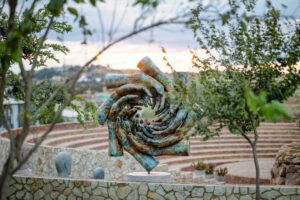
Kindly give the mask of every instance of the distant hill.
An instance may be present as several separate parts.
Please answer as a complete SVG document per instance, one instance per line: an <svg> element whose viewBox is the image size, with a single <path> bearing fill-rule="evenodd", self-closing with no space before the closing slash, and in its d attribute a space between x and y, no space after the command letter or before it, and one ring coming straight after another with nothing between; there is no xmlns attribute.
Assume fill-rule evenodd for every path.
<svg viewBox="0 0 300 200"><path fill-rule="evenodd" d="M59 76L62 79L67 76L80 69L80 66L66 66L64 67L60 67L46 68L39 70L34 74L34 78L38 80L41 80L46 78L48 79L52 79L59 80ZM113 69L109 67L98 65L91 65L82 75L83 77L87 77L89 79L93 80L99 77L100 76L101 77L108 73L127 73L129 74L137 72L139 70L129 69L122 70L118 69ZM87 78L83 79L86 80L86 79Z"/></svg>

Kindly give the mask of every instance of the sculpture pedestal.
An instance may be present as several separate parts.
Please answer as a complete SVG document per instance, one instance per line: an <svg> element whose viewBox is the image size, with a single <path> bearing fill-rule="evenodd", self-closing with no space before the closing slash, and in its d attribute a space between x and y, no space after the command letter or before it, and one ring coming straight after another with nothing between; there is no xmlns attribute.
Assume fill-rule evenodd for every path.
<svg viewBox="0 0 300 200"><path fill-rule="evenodd" d="M132 182L149 182L153 183L166 182L170 182L171 176L172 175L168 172L151 172L149 175L148 172L132 172L127 174L126 173L127 179L127 181Z"/></svg>

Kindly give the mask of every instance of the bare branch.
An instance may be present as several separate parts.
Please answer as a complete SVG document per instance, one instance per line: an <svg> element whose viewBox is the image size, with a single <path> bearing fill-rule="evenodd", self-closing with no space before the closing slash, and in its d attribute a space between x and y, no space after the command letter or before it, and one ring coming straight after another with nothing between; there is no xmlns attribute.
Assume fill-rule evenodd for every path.
<svg viewBox="0 0 300 200"><path fill-rule="evenodd" d="M160 21L144 27L138 30L135 30L121 37L106 45L87 62L83 65L83 67L74 74L68 79L65 81L64 85L68 83L69 82L73 82L75 85L77 81L85 69L101 55L110 48L118 43L127 39L133 36L159 26L170 24L181 24L186 22L184 21L177 20L178 17L164 21ZM48 107L47 106L54 98L57 94L59 89L57 89L49 98L38 110L39 111L35 113L34 118L36 118L40 112L42 112L44 108Z"/></svg>
<svg viewBox="0 0 300 200"><path fill-rule="evenodd" d="M118 6L117 1L118 0L114 0L114 6L112 14L112 18L109 31L108 33L109 41L110 43L113 39L113 34L114 24L116 16L117 4Z"/></svg>
<svg viewBox="0 0 300 200"><path fill-rule="evenodd" d="M242 133L242 135L248 142L251 146L252 148L253 144L253 143L251 139L244 133Z"/></svg>
<svg viewBox="0 0 300 200"><path fill-rule="evenodd" d="M105 43L105 30L102 17L101 11L99 7L97 6L96 8L97 12L100 25L100 31L102 42L102 48L104 47Z"/></svg>
<svg viewBox="0 0 300 200"><path fill-rule="evenodd" d="M128 0L125 8L126 9L124 9L122 14L121 15L120 19L115 28L116 29L114 29L112 34L118 33L117 32L121 25L123 21L126 17L128 10L129 6L129 2Z"/></svg>
<svg viewBox="0 0 300 200"><path fill-rule="evenodd" d="M55 90L52 94L47 100L47 101L42 104L44 105L42 105L37 109L32 117L32 121L35 121L43 110L47 107L50 102L55 98L59 91L59 89Z"/></svg>
<svg viewBox="0 0 300 200"><path fill-rule="evenodd" d="M56 113L54 118L52 122L49 127L43 134L28 153L18 164L12 171L11 174L12 175L18 170L19 170L22 165L26 163L26 162L30 157L37 149L46 138L48 135L53 129L58 120L61 115L62 112L67 105L69 105L70 102L73 98L72 94L68 99L59 109Z"/></svg>
<svg viewBox="0 0 300 200"><path fill-rule="evenodd" d="M33 57L33 61L32 66L30 71L30 75L32 75L37 65L38 59L39 54L41 50L46 39L50 29L54 21L54 16L53 14L50 18L49 22L44 34L43 35L40 42L38 47Z"/></svg>

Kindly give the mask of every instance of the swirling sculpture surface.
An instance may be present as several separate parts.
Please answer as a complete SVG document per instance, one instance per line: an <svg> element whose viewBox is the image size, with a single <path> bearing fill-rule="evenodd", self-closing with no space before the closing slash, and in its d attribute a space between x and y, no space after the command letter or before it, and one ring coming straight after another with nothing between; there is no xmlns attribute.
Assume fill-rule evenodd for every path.
<svg viewBox="0 0 300 200"><path fill-rule="evenodd" d="M141 71L140 73L130 74L108 74L104 77L107 88L116 88L111 95L99 108L97 117L100 124L103 125L107 122L109 133L109 156L123 156L123 149L127 151L149 172L158 165L158 161L153 157L161 155L189 155L189 145L188 141L183 141L184 136L191 127L193 119L191 115L185 110L171 104L166 97L166 93L170 90L173 81L167 77L147 56L138 63L138 67ZM143 105L144 107L151 106L155 112L155 118L148 122L139 119L137 114Z"/></svg>

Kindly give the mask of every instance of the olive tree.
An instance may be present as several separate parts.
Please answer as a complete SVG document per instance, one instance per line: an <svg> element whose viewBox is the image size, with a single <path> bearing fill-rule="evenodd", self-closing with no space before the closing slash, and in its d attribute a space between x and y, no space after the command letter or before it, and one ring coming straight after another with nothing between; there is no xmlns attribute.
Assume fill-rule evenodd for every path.
<svg viewBox="0 0 300 200"><path fill-rule="evenodd" d="M190 78L184 80L176 77L174 89L171 96L175 102L179 102L196 114L194 130L190 135L201 135L206 139L219 135L223 128L227 127L232 134L241 135L251 145L256 172L256 199L260 199L260 190L259 183L260 175L256 147L259 137L257 129L262 121L267 120L275 121L281 118L289 118L288 114L280 104L294 93L300 83L300 69L297 65L300 58L300 26L295 19L281 17L280 11L269 2L266 2L266 10L261 16L255 13L255 1L229 1L229 10L220 14L218 18L208 21L202 21L203 13L201 4L193 10L193 16L189 23L200 46L200 51L191 50L193 66L198 69L198 73L190 73Z"/></svg>
<svg viewBox="0 0 300 200"><path fill-rule="evenodd" d="M142 9L148 8L148 12L143 11L139 17L135 20L133 28L127 32L123 30L118 32L117 37L115 36L118 29L114 24L110 26L108 33L107 41L103 41L103 45L79 70L67 77L65 81L61 84L53 86L46 83L44 85L49 93L45 94L41 88L33 82L33 76L36 70L42 66L46 66L49 59L58 61L55 52L59 52L68 53L68 49L63 45L48 43L49 32L54 32L61 34L71 31L73 27L64 21L62 16L66 13L74 17L75 25L82 29L83 39L83 43L87 42L87 37L92 34L84 14L77 10L80 4L89 4L97 9L106 2L102 0L51 0L45 1L33 0L29 1L7 0L0 0L0 123L3 124L9 136L10 142L10 146L7 158L0 173L0 199L6 199L7 188L11 180L13 175L29 158L53 129L56 123L60 120L63 109L71 105L81 115L85 115L86 111L83 111L75 101L83 101L76 95L81 92L76 89L76 83L82 73L96 60L104 53L116 44L143 32L165 25L172 24L180 24L185 23L189 12L175 13L172 17L160 18L155 16L147 21L159 5L160 0L133 0L129 2L129 6L136 6ZM19 134L13 134L5 112L4 99L11 95L24 101L24 108L20 116L23 125ZM30 128L34 122L42 117L49 125L48 129L44 132L25 157L20 160L20 153L26 138L30 132ZM12 71L12 66L16 66L20 69L19 81L16 74ZM93 111L93 106L88 103L86 108L89 113ZM57 102L59 107L55 110L47 110L54 107L53 102ZM106 33L102 23L101 27L103 38ZM43 117L48 111L52 115L51 118ZM113 12L111 21L114 22L117 13ZM25 66L25 62L29 63L29 66ZM38 97L34 95L38 93ZM115 4L117 7L117 0Z"/></svg>

